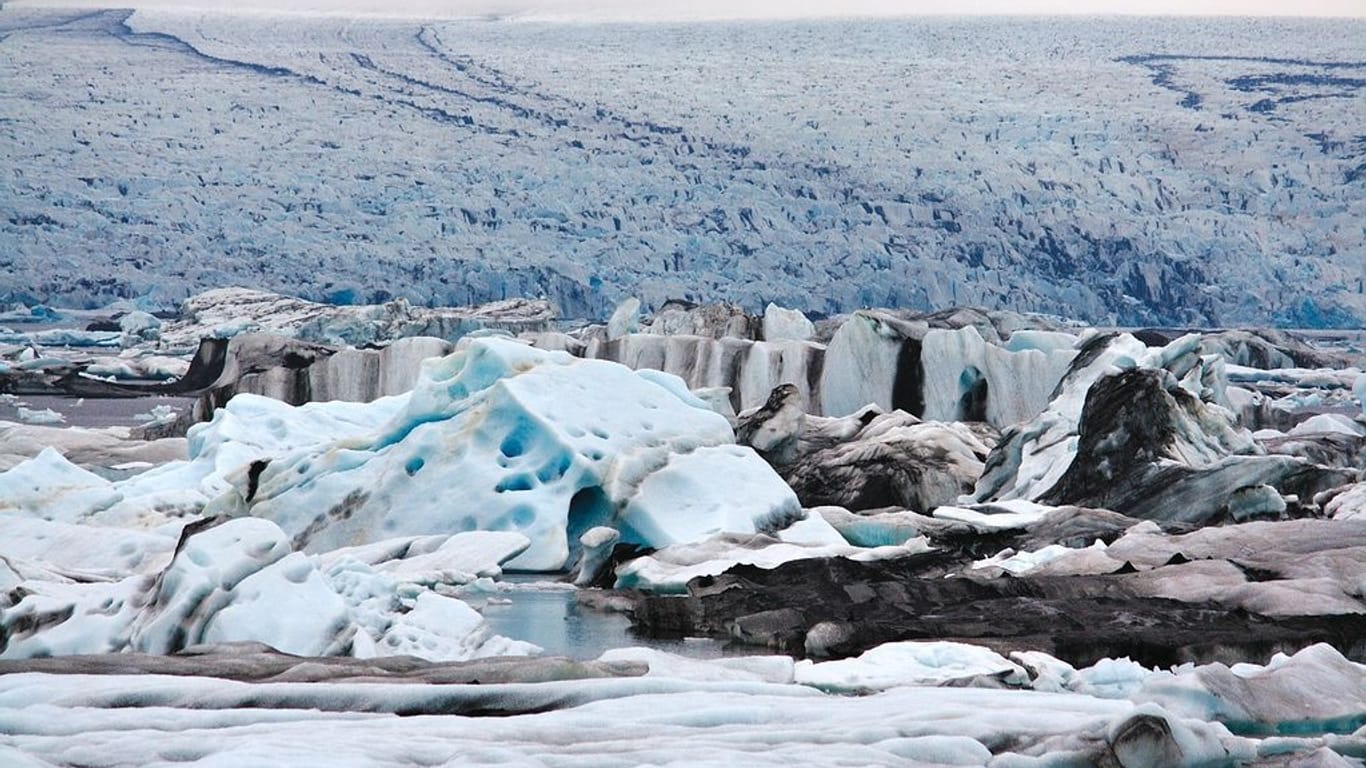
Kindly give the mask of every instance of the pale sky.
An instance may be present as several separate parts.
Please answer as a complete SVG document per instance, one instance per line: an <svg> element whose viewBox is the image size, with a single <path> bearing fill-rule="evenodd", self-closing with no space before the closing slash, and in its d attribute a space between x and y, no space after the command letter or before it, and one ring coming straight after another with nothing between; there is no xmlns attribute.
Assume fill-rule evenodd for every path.
<svg viewBox="0 0 1366 768"><path fill-rule="evenodd" d="M1366 0L956 0L949 2L930 0L409 0L405 1L385 0L19 0L12 5L63 5L230 10L352 13L439 18L475 16L504 16L527 19L602 20L682 20L748 18L801 18L855 16L889 16L927 14L1077 14L1307 16L1366 17Z"/></svg>

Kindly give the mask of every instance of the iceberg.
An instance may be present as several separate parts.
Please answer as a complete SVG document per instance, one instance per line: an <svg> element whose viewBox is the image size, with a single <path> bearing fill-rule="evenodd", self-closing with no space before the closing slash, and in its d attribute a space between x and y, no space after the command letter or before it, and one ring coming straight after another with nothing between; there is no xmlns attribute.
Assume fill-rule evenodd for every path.
<svg viewBox="0 0 1366 768"><path fill-rule="evenodd" d="M507 338L468 339L455 354L426 361L413 391L381 404L292 408L256 398L230 401L213 422L191 435L192 454L230 453L240 468L230 478L233 490L216 500L211 509L268 518L280 524L296 545L310 553L402 536L481 530L522 532L532 545L508 565L519 570L557 570L572 565L570 548L589 528L613 524L628 543L657 547L721 532L750 533L781 528L801 516L798 500L777 475L748 448L737 446L728 422L689 394L681 381L658 372L635 373L620 365L535 349ZM330 413L318 436L332 432L337 418L355 425L350 437L318 441L291 451L277 450L316 432L308 425ZM252 452L262 427L277 433L267 451Z"/></svg>

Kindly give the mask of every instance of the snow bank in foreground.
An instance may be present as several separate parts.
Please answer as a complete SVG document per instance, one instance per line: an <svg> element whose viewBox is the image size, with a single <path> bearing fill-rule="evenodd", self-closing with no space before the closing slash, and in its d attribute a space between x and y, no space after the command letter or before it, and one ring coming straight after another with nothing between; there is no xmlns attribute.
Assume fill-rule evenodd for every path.
<svg viewBox="0 0 1366 768"><path fill-rule="evenodd" d="M405 766L428 764L658 766L1016 766L1101 765L1160 768L1234 768L1273 758L1319 758L1322 762L1266 762L1270 765L1352 765L1332 749L1352 755L1360 746L1360 736L1313 735L1253 739L1163 705L1065 692L896 684L867 696L833 696L786 682L782 666L746 660L687 661L637 649L613 653L614 658L648 662L649 676L462 685L361 681L248 683L200 676L0 674L0 726L6 734L0 760L12 764L159 765L344 765ZM958 647L940 658L961 661L965 670L1011 669L1013 665L988 651ZM921 649L910 656L926 661L945 648Z"/></svg>

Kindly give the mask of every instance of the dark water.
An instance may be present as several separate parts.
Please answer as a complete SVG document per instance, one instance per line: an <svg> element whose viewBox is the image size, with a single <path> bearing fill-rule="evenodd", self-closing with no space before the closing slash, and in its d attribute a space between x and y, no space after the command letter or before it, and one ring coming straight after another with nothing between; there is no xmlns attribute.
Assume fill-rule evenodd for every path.
<svg viewBox="0 0 1366 768"><path fill-rule="evenodd" d="M39 411L49 409L65 416L65 423L49 425L70 427L103 428L115 426L130 427L146 424L146 420L139 420L136 416L148 414L155 407L165 405L179 412L193 406L194 398L162 396L130 398L74 398L58 395L23 395L18 400L28 408ZM0 420L18 421L16 404L0 402Z"/></svg>

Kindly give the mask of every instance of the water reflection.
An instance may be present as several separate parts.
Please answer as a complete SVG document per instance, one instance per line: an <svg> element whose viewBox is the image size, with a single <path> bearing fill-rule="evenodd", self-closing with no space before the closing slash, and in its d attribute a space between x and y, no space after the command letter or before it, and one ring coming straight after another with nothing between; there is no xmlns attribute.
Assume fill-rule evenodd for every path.
<svg viewBox="0 0 1366 768"><path fill-rule="evenodd" d="M508 637L533 643L545 649L546 654L582 659L595 659L608 649L629 646L644 646L697 658L715 658L732 653L763 653L760 648L728 649L726 643L710 639L696 638L660 640L638 636L631 631L629 619L623 614L600 611L578 604L576 591L550 588L540 590L531 585L523 585L515 591L497 593L482 609L483 615L494 632Z"/></svg>

